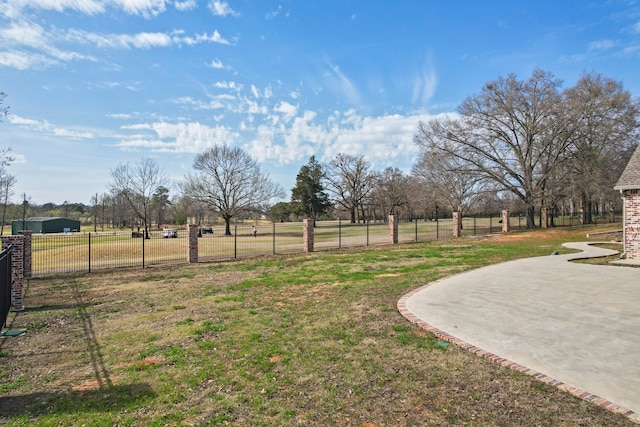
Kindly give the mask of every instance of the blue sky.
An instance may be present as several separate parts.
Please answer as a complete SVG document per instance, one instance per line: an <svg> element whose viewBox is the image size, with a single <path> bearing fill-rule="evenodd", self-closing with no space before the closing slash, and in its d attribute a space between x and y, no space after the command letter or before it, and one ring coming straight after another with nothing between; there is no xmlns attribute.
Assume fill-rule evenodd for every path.
<svg viewBox="0 0 640 427"><path fill-rule="evenodd" d="M524 79L537 67L554 73L568 88L586 71L595 71L620 81L635 97L640 94L640 3L621 0L460 1L234 0L0 0L0 86L11 114L0 123L0 147L11 147L16 160L9 170L17 177L15 201L24 193L35 203L90 202L94 194L107 192L111 172L118 164L152 158L164 169L173 184L192 171L193 156L218 143L246 149L290 196L297 172L312 154L325 163L339 153L365 156L376 170L391 166L409 172L418 154L412 140L419 120L454 111L465 97L478 93L485 82L513 73Z"/></svg>

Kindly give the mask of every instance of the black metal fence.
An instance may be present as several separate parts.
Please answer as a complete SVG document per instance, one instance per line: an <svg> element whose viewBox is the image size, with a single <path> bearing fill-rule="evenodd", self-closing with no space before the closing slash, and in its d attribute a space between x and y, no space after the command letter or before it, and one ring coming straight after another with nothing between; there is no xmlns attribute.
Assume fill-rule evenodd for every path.
<svg viewBox="0 0 640 427"><path fill-rule="evenodd" d="M32 276L77 272L90 272L94 270L127 267L145 267L159 264L186 263L188 247L187 230L178 228L176 234L151 231L148 238L137 232L109 232L49 234L34 234L32 238ZM203 262L275 254L303 252L303 227L301 223L232 224L231 235L225 235L224 225L202 228L198 243L198 259ZM318 251L351 247L381 245L390 243L389 223L381 221L370 221L353 224L344 221L318 221L314 230L314 249ZM398 239L399 243L436 240L453 236L452 218L434 220L417 220L400 222L398 226ZM462 222L462 236L498 233L502 231L501 216L497 214L480 217L463 217ZM525 229L526 221L522 215L514 215L510 217L511 230ZM556 218L555 225L579 225L578 219Z"/></svg>
<svg viewBox="0 0 640 427"><path fill-rule="evenodd" d="M168 237L161 231L151 231L148 239L138 232L112 232L37 234L32 235L32 276L78 272L91 272L95 270L128 267L145 267L159 264L186 263L188 245L187 230L177 228L177 233ZM203 262L275 254L303 252L303 228L301 223L260 223L256 225L244 224L232 225L231 235L225 235L224 226L204 227L198 241L198 259ZM339 221L319 221L314 231L314 250L324 250L363 246L388 244L390 239L388 222L367 222L352 224ZM399 226L399 242L425 241L452 236L451 218L437 221L423 221L401 222Z"/></svg>
<svg viewBox="0 0 640 427"><path fill-rule="evenodd" d="M10 310L11 306L12 276L12 246L10 246L0 252L0 314L2 323L1 328L5 328L8 314Z"/></svg>

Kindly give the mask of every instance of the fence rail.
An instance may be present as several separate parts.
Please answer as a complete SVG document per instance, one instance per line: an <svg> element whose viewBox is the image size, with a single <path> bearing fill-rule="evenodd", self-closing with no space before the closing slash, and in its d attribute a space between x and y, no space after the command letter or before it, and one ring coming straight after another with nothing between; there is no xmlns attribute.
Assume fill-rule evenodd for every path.
<svg viewBox="0 0 640 427"><path fill-rule="evenodd" d="M0 329L3 329L6 325L7 316L11 308L12 272L12 246L9 246L0 252L0 307L1 325Z"/></svg>
<svg viewBox="0 0 640 427"><path fill-rule="evenodd" d="M33 234L32 239L32 276L78 272L89 272L100 269L110 269L124 267L146 267L151 265L187 262L188 241L186 229L178 229L175 237L166 237L162 231L150 231L148 239L135 232L106 232L51 234ZM232 226L230 237L224 235L224 226L207 227L198 239L198 260L203 262L275 254L303 252L303 227L301 223L269 223L255 225L256 234L252 225L240 224ZM338 221L318 221L314 230L314 250L325 250L389 244L389 223L371 221L355 224ZM427 241L451 237L453 233L453 223L451 218L433 220L418 220L398 223L398 242ZM462 236L497 233L501 231L500 216L496 215L485 217L463 217L462 222ZM524 229L527 223L522 216L513 215L510 219L511 230ZM556 225L577 225L577 220L557 218Z"/></svg>

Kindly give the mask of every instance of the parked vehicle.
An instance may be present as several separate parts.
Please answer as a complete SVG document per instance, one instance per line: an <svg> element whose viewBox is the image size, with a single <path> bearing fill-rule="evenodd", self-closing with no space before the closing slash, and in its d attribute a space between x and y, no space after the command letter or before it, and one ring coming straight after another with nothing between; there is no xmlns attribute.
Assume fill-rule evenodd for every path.
<svg viewBox="0 0 640 427"><path fill-rule="evenodd" d="M163 237L166 238L176 238L178 237L178 233L177 229L173 228L164 228L163 231Z"/></svg>

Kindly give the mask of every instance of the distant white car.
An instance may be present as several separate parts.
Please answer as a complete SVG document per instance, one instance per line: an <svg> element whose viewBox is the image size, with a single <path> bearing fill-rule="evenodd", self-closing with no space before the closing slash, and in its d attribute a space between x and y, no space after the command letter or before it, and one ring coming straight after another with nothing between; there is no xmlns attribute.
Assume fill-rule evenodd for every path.
<svg viewBox="0 0 640 427"><path fill-rule="evenodd" d="M166 238L176 238L178 237L178 233L177 229L171 228L164 228L163 231L163 237Z"/></svg>

